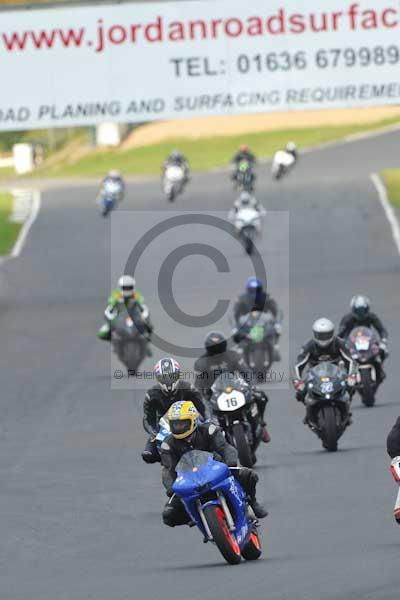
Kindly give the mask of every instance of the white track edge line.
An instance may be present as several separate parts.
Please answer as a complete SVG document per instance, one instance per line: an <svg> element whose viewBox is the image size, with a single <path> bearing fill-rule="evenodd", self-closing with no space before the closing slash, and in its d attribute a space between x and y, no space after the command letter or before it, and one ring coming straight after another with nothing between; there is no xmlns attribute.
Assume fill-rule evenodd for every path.
<svg viewBox="0 0 400 600"><path fill-rule="evenodd" d="M31 227L35 221L39 213L41 205L41 196L39 190L32 191L32 204L30 214L24 223L17 239L10 254L10 257L15 258L19 256L22 250L27 238L29 232Z"/></svg>
<svg viewBox="0 0 400 600"><path fill-rule="evenodd" d="M400 256L400 226L395 211L390 203L388 199L387 190L380 176L376 173L372 173L370 176L371 180L375 187L378 193L378 197L390 226L394 242L396 246L397 250Z"/></svg>

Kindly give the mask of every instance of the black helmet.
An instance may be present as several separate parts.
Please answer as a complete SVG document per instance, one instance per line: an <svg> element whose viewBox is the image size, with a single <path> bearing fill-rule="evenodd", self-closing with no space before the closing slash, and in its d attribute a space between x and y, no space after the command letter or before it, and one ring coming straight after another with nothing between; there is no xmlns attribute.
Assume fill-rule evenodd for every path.
<svg viewBox="0 0 400 600"><path fill-rule="evenodd" d="M351 306L351 310L353 314L356 318L361 320L367 317L369 313L370 309L370 300L366 297L361 295L357 295L352 298L350 306Z"/></svg>
<svg viewBox="0 0 400 600"><path fill-rule="evenodd" d="M225 337L221 332L214 331L207 334L204 344L208 355L215 355L220 354L226 351L227 347L227 341Z"/></svg>

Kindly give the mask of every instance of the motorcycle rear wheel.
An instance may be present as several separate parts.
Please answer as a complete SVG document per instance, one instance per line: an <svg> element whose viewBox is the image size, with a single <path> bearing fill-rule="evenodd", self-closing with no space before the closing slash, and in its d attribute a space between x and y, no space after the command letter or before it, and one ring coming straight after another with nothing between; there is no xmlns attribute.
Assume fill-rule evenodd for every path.
<svg viewBox="0 0 400 600"><path fill-rule="evenodd" d="M233 436L235 440L235 444L238 452L240 464L244 467L251 468L254 463L253 454L248 442L244 431L243 424L239 422L233 424Z"/></svg>
<svg viewBox="0 0 400 600"><path fill-rule="evenodd" d="M234 536L228 529L224 512L220 506L212 505L204 507L204 515L214 541L220 552L228 564L233 565L239 564L241 560L241 553L240 548Z"/></svg>

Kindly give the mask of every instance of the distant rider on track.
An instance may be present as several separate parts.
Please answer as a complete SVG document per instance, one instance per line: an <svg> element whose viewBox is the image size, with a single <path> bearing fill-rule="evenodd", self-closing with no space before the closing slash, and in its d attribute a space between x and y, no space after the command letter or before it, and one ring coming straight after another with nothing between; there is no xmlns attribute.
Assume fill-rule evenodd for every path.
<svg viewBox="0 0 400 600"><path fill-rule="evenodd" d="M351 299L350 306L351 311L342 317L339 327L339 338L346 339L354 328L362 326L375 329L381 338L380 343L380 357L382 362L377 361L375 366L377 373L377 382L380 383L385 379L386 375L383 369L382 363L388 357L387 344L388 333L382 322L376 314L370 310L370 301L366 296L360 295L356 295Z"/></svg>
<svg viewBox="0 0 400 600"><path fill-rule="evenodd" d="M144 303L144 299L141 293L135 289L135 279L129 275L122 275L118 281L118 288L112 290L108 300L108 304L105 313L105 322L99 330L97 334L100 339L110 341L111 337L111 322L121 311L125 309L129 312L133 312L137 308L140 314L148 314L148 309ZM153 328L148 316L142 320L140 325L142 329L141 333L150 341L151 335ZM149 355L151 355L150 349L148 348Z"/></svg>

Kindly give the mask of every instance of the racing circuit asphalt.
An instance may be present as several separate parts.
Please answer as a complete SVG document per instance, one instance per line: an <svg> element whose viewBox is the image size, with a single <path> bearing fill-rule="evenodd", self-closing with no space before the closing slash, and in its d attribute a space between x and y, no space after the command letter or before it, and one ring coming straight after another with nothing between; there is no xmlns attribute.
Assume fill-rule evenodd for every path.
<svg viewBox="0 0 400 600"><path fill-rule="evenodd" d="M160 524L163 499L158 466L146 466L138 455L146 439L141 424L142 391L110 390L110 349L95 338L110 285L110 225L97 216L94 204L95 186L53 187L43 194L42 209L19 259L8 261L0 268L1 395L0 446L0 539L1 557L0 596L2 600L158 600L213 600L217 597L280 600L398 600L400 531L391 518L396 492L385 449L386 436L399 412L397 363L400 356L399 292L400 259L368 173L397 163L400 147L398 132L305 155L291 177L277 185L270 180L265 166L259 167L258 196L270 211L290 211L290 285L287 289L287 245L277 226L265 230L260 249L266 257L271 292L284 304L286 334L283 350L293 358L302 341L308 338L313 319L324 314L337 321L353 293L367 293L389 329L391 356L387 364L388 376L374 409L361 408L359 397L353 402L354 425L343 435L337 455L324 452L318 439L302 424L303 412L289 388L273 390L267 413L273 442L258 453L259 493L271 512L262 524L263 560L234 567L226 566L215 547L203 544L197 530L183 527L172 530ZM242 251L226 243L227 258L243 271L241 279L224 274L218 276L211 262L201 257L188 258L178 267L173 281L178 303L189 312L200 314L213 308L217 295L235 297L250 270ZM171 207L164 204L158 182L130 184L122 210L228 210L234 197L225 173L194 175L184 195ZM140 269L139 285L152 309L156 329L175 341L201 343L203 331L173 327L158 302L154 276L166 252L160 240ZM163 352L155 348L153 358L146 361L148 369ZM212 245L218 236L212 230L204 241ZM192 235L174 233L178 244ZM132 241L143 233L132 226ZM186 368L192 365L191 359L183 359Z"/></svg>

